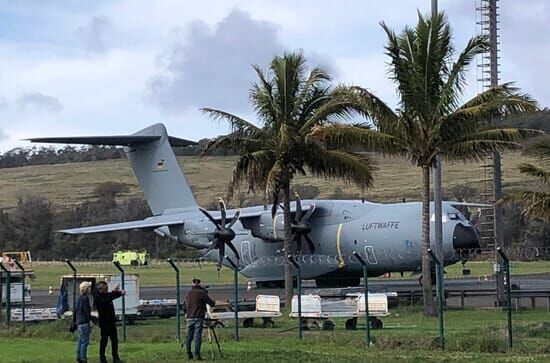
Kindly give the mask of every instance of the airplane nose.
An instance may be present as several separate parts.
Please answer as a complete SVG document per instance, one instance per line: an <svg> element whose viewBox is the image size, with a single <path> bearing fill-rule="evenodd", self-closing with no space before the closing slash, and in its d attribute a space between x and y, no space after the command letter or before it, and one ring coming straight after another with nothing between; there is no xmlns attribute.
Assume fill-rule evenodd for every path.
<svg viewBox="0 0 550 363"><path fill-rule="evenodd" d="M456 250L466 250L477 249L481 248L480 243L480 238L478 233L474 226L465 226L460 223L458 223L455 227L453 234L453 248Z"/></svg>

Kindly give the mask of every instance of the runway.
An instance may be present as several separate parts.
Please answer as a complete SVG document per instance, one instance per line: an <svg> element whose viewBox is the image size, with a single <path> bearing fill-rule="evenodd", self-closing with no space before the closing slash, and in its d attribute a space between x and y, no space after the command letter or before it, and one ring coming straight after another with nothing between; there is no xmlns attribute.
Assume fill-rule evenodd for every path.
<svg viewBox="0 0 550 363"><path fill-rule="evenodd" d="M411 292L417 296L421 296L421 287L416 279L391 280L375 279L369 279L369 292L395 292L399 295L410 296ZM512 277L512 286L521 290L543 290L550 291L550 273L530 275L521 275ZM476 278L463 278L459 279L445 279L445 288L451 290L480 290L494 289L496 281L492 278L480 281ZM256 296L262 294L277 295L283 299L285 289L275 288L256 288L248 289L246 284L239 284L239 301L254 301ZM176 287L140 287L140 299L172 299L176 297ZM47 290L32 290L32 307L53 307L57 304L58 290L53 290L51 296ZM218 301L229 301L233 296L233 285L213 285L208 288L210 297ZM475 296L465 299L465 306L474 307L494 307L494 296ZM304 281L304 294L333 294L335 289L317 289L313 281ZM452 297L447 300L447 307L459 306L460 298ZM535 302L538 307L546 307L547 299L536 299ZM344 289L344 292L362 291L362 287ZM184 284L181 288L182 298L190 287ZM521 305L526 305L531 303L524 298Z"/></svg>

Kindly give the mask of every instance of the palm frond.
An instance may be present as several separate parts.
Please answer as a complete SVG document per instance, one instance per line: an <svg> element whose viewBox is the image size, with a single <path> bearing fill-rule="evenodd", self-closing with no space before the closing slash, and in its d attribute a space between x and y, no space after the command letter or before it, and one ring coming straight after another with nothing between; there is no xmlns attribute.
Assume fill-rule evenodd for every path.
<svg viewBox="0 0 550 363"><path fill-rule="evenodd" d="M209 108L201 108L201 111L215 121L226 121L230 124L232 131L237 131L243 134L254 135L261 134L262 130L251 122L230 113L220 110Z"/></svg>
<svg viewBox="0 0 550 363"><path fill-rule="evenodd" d="M523 212L524 217L532 219L539 218L545 220L550 220L550 192L528 191L523 191L515 194L514 196L514 200L521 202L525 204L525 208Z"/></svg>
<svg viewBox="0 0 550 363"><path fill-rule="evenodd" d="M549 183L550 181L550 171L548 171L538 166L528 163L523 163L519 165L519 168L520 172L526 174L526 175L538 178L544 183Z"/></svg>
<svg viewBox="0 0 550 363"><path fill-rule="evenodd" d="M373 162L365 155L355 154L339 150L328 150L321 144L316 142L312 142L307 145L309 151L306 155L306 161L308 168L313 175L327 179L339 179L345 182L355 184L363 189L372 187L373 175L376 169Z"/></svg>

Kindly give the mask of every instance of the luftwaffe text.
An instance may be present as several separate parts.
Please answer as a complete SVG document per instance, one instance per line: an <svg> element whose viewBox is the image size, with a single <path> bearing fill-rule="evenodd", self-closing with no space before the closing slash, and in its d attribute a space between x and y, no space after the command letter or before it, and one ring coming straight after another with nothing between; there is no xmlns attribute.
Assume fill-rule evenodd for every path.
<svg viewBox="0 0 550 363"><path fill-rule="evenodd" d="M400 222L398 221L385 221L383 222L376 222L364 223L362 226L362 230L366 230L385 229L399 229L399 226Z"/></svg>

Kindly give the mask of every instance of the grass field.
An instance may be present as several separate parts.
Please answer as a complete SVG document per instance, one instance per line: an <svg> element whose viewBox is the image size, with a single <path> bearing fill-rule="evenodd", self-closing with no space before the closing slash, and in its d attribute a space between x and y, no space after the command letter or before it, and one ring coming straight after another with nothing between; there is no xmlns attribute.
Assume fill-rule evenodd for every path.
<svg viewBox="0 0 550 363"><path fill-rule="evenodd" d="M215 266L211 263L199 265L198 263L179 263L181 282L187 282L193 277L200 277L205 283L210 285L231 283L233 278L232 271L226 268L221 269L219 277ZM135 273L140 275L140 286L173 286L175 282L175 274L172 268L166 263L156 263L149 267L124 267L127 274ZM45 263L35 262L33 266L36 278L32 283L32 289L46 289L50 286L58 287L60 280L60 276L73 273L65 263ZM536 261L532 262L512 262L512 275L550 272L550 261ZM79 273L119 273L112 263L74 263ZM471 271L470 277L492 275L493 267L491 261L473 261L466 264ZM457 278L462 277L462 264L457 264L446 267L446 278ZM401 278L399 274L393 274L391 279ZM240 277L241 284L245 282L244 277ZM410 278L409 274L405 274L403 278Z"/></svg>
<svg viewBox="0 0 550 363"><path fill-rule="evenodd" d="M506 336L506 313L495 310L477 310L449 311L445 313L446 336L446 352L440 352L437 343L437 318L425 318L418 310L398 309L384 319L385 329L372 331L374 345L367 349L364 344L364 325L360 325L357 331L344 331L342 320L336 320L336 329L332 331L304 331L304 341L298 341L294 329L296 322L288 318L276 318L276 327L272 329L252 328L240 330L240 342L233 342L231 321L227 322L229 326L218 330L225 359L221 359L216 351L215 361L274 362L485 362L550 362L550 316L546 311L532 310L514 313L514 350L507 353ZM0 350L2 363L68 362L74 359L74 337L67 331L67 321L30 325L25 333L18 329L13 329L9 338L5 329L0 332ZM178 345L175 339L175 319L138 322L128 327L128 340L121 343L121 356L128 362L180 362L186 359L182 356L177 357ZM97 328L92 331L92 341L88 351L89 362L98 361L98 333ZM213 346L209 344L205 334L205 341L203 345L203 359L212 360Z"/></svg>
<svg viewBox="0 0 550 363"><path fill-rule="evenodd" d="M64 207L74 205L90 198L93 190L99 183L111 181L127 183L130 187L129 192L121 197L142 196L126 159L93 162L23 167L0 170L0 209L11 209L16 205L17 197L29 195L38 195L46 197L56 204ZM375 177L374 188L363 193L358 189L333 180L329 182L309 176L295 178L295 184L308 184L320 187L320 199L333 194L336 187L340 187L348 194L356 194L372 201L393 202L401 201L404 196L409 200L419 200L421 188L421 171L406 160L375 157L379 169ZM235 157L179 157L179 161L199 203L203 205L210 203L218 197L226 195L226 187L235 161ZM486 178L480 163L461 164L446 164L443 169L444 188L464 184L483 189L482 180ZM503 157L503 185L505 191L510 191L526 184L525 178L520 175L517 166L529 159L518 153L506 153Z"/></svg>

